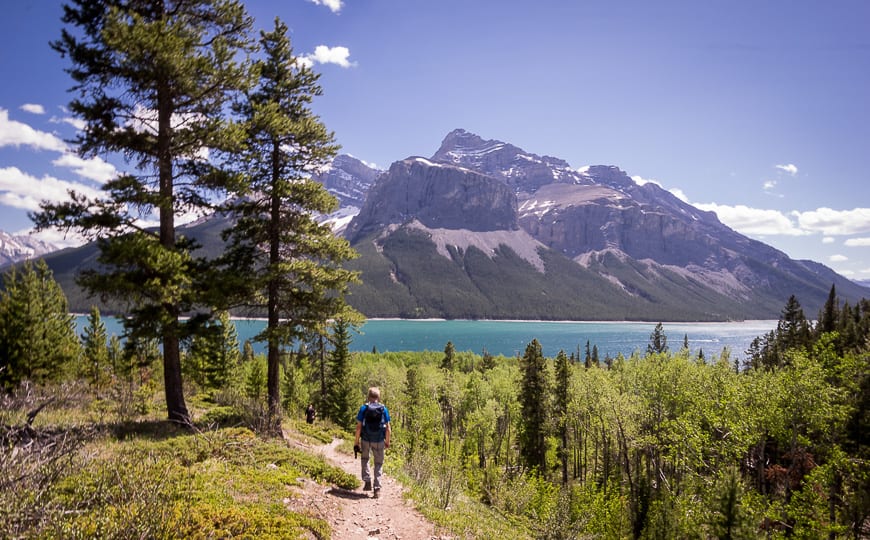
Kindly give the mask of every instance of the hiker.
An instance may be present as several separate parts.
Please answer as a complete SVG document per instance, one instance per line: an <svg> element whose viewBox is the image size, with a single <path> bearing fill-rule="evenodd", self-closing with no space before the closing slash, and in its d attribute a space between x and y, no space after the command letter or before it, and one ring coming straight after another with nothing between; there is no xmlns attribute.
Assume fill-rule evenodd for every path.
<svg viewBox="0 0 870 540"><path fill-rule="evenodd" d="M309 404L306 410L306 422L309 424L313 424L314 421L316 417L316 411L313 405L314 404Z"/></svg>
<svg viewBox="0 0 870 540"><path fill-rule="evenodd" d="M354 450L361 453L361 476L364 483L363 491L374 490L374 497L378 498L381 487L380 480L384 458L385 449L389 448L391 435L390 416L386 407L380 403L380 392L378 387L372 387L368 389L367 402L361 406L356 418L357 422L355 437ZM369 469L370 452L374 460L374 480L373 484Z"/></svg>

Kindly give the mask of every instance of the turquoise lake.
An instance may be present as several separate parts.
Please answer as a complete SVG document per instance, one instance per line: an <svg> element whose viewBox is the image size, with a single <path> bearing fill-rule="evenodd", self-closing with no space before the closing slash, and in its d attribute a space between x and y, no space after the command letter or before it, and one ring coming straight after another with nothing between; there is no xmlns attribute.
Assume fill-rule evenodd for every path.
<svg viewBox="0 0 870 540"><path fill-rule="evenodd" d="M519 321L421 320L368 320L357 333L352 333L351 351L443 351L447 342L451 340L456 351L470 351L480 354L485 350L494 355L516 356L523 353L527 344L533 339L538 339L546 356L555 356L561 349L569 354L579 350L584 355L587 339L592 345L597 345L601 360L607 355L614 357L619 353L629 357L635 350L644 353L656 323L622 322L555 322ZM701 349L707 358L720 354L726 346L730 351L731 358L745 358L745 352L754 338L766 334L776 326L776 320L712 323L663 323L670 350L679 350L686 335L693 355ZM252 338L265 327L263 320L240 319L235 321L240 343ZM116 319L105 317L108 334L122 335L122 328ZM77 316L76 322L79 335L87 321L86 316ZM263 344L255 343L255 351L264 352Z"/></svg>

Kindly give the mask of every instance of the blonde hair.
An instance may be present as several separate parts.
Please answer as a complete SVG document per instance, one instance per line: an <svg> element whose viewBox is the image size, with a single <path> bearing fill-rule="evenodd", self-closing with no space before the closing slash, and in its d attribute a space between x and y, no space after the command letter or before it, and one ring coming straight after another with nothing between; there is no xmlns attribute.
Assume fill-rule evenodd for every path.
<svg viewBox="0 0 870 540"><path fill-rule="evenodd" d="M378 401L380 398L380 391L378 387L369 387L367 396L369 401Z"/></svg>

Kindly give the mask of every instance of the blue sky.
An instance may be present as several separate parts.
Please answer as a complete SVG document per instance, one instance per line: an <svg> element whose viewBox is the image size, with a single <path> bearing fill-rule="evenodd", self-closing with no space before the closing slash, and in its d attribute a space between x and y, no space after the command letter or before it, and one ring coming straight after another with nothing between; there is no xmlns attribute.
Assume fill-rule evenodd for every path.
<svg viewBox="0 0 870 540"><path fill-rule="evenodd" d="M261 0L245 2L260 28L270 28L276 15L288 23L296 52L309 60L320 74L324 93L313 106L346 152L381 167L411 155L432 155L448 131L461 127L486 138L507 141L531 152L564 158L574 167L596 164L616 165L641 181L654 181L696 206L713 211L731 228L781 249L794 258L816 260L855 280L870 277L870 2L782 0L639 1L383 0ZM26 214L40 199L63 197L66 188L95 189L113 172L113 163L79 160L64 140L73 137L76 123L65 110L70 82L63 70L67 64L47 44L60 35L61 1L22 2L6 0L0 24L0 229L16 233L31 226Z"/></svg>

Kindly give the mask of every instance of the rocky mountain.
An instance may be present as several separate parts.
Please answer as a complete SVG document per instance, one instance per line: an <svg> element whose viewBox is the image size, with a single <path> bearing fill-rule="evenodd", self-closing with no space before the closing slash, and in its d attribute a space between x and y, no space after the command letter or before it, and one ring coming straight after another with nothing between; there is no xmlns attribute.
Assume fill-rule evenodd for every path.
<svg viewBox="0 0 870 540"><path fill-rule="evenodd" d="M55 245L42 241L32 236L24 234L15 235L0 230L0 267L13 263L35 258L58 249Z"/></svg>
<svg viewBox="0 0 870 540"><path fill-rule="evenodd" d="M335 157L331 165L314 177L319 181L338 199L342 207L353 207L360 208L364 202L368 192L375 180L383 171L373 167L350 155L342 154Z"/></svg>
<svg viewBox="0 0 870 540"><path fill-rule="evenodd" d="M455 129L430 158L414 156L394 163L384 172L350 156L340 156L317 177L342 202L339 211L324 218L349 239L361 256L349 264L361 273L362 283L351 288L350 303L369 317L419 317L570 320L704 321L777 318L790 295L796 295L809 318L816 317L834 283L841 298L851 303L870 295L870 290L839 275L820 263L793 260L774 248L741 235L721 223L714 213L700 211L652 183L640 185L615 166L597 166L575 169L562 159L532 154L510 144ZM95 263L96 248L92 244L46 257L75 309L85 311L90 303L74 285L73 275ZM221 252L220 231L227 223L215 217L188 227L184 234L198 239L207 255Z"/></svg>
<svg viewBox="0 0 870 540"><path fill-rule="evenodd" d="M776 318L789 295L796 294L811 318L821 307L833 283L844 300L868 296L869 291L817 263L793 260L774 248L741 235L721 223L715 214L699 210L652 183L639 185L617 167L602 166L574 169L562 159L535 155L502 141L486 140L460 129L449 133L431 159L412 157L393 164L374 184L360 212L347 227L346 235L362 255L357 267L362 271L364 284L354 290L357 306L371 316L412 316L577 319L722 320L750 318Z"/></svg>

